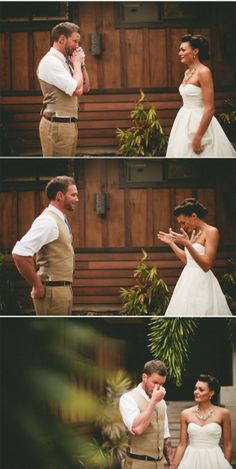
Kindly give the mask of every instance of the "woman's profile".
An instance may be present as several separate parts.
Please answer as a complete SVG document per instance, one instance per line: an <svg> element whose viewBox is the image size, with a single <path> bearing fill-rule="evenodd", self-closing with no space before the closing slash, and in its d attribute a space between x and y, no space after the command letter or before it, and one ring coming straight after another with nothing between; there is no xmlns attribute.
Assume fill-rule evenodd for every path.
<svg viewBox="0 0 236 469"><path fill-rule="evenodd" d="M169 157L231 157L236 156L236 152L224 132L218 121L214 116L214 87L211 70L201 62L209 58L209 45L207 39L200 35L193 36L189 34L182 37L179 52L181 63L187 67L183 80L179 88L179 91L183 100L183 104L176 117L170 134L166 156Z"/></svg>
<svg viewBox="0 0 236 469"><path fill-rule="evenodd" d="M228 410L215 404L216 403L220 388L218 380L214 376L201 374L198 379L195 386L194 395L196 405L183 411L181 415L180 441L175 454L174 462L178 469L231 469L232 449L231 420L230 414ZM223 452L219 444L220 440L223 435Z"/></svg>
<svg viewBox="0 0 236 469"><path fill-rule="evenodd" d="M169 246L185 266L177 282L169 304L165 314L167 316L230 316L232 315L218 281L211 270L217 251L219 240L219 233L217 228L205 223L204 218L207 213L207 209L195 198L187 198L174 209L174 213L180 226L181 233L176 233L170 228L168 233L160 231L158 234L158 238Z"/></svg>

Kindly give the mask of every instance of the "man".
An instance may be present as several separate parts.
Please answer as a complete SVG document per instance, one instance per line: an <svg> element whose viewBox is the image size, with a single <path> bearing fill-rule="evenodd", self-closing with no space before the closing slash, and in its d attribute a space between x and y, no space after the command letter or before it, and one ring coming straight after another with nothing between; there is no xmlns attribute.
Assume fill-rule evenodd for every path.
<svg viewBox="0 0 236 469"><path fill-rule="evenodd" d="M17 242L12 252L14 261L20 273L32 287L31 294L35 310L37 315L67 315L71 314L73 298L72 295L72 287L74 264L74 251L72 245L72 237L66 216L66 212L73 212L77 206L78 200L78 193L75 182L72 178L65 176L58 176L53 179L47 184L46 193L50 203L48 207L36 218L31 227L21 240ZM36 253L36 269L35 267L34 256Z"/></svg>
<svg viewBox="0 0 236 469"><path fill-rule="evenodd" d="M120 410L123 421L129 432L130 440L130 448L125 462L124 469L164 469L164 455L170 468L174 469L173 459L170 444L170 438L166 408L166 404L164 398L166 392L163 386L166 380L167 375L167 371L164 363L159 360L151 360L144 365L142 376L142 382L134 389L122 395L120 401Z"/></svg>
<svg viewBox="0 0 236 469"><path fill-rule="evenodd" d="M75 156L78 136L78 96L89 91L90 87L88 74L86 70L85 61L85 55L83 49L79 47L80 37L80 27L73 23L65 22L57 25L53 28L51 33L53 45L49 51L41 60L38 67L37 73L41 88L44 97L43 102L42 117L40 122L39 131L43 154L44 157L57 156Z"/></svg>

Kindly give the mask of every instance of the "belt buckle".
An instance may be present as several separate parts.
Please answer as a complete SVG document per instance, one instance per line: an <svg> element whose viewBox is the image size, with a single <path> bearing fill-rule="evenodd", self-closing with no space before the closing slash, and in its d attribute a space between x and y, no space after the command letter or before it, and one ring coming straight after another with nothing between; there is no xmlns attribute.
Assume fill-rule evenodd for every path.
<svg viewBox="0 0 236 469"><path fill-rule="evenodd" d="M148 457L149 456L145 455L145 461L148 461Z"/></svg>

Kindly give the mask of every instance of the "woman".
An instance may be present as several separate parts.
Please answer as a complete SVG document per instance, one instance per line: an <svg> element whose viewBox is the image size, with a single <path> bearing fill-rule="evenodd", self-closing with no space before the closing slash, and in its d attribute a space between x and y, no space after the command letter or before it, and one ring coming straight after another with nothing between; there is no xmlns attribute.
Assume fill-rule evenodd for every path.
<svg viewBox="0 0 236 469"><path fill-rule="evenodd" d="M197 405L183 411L181 417L180 441L174 459L174 463L178 469L231 469L232 449L231 420L229 411L214 404L214 400L219 392L219 384L217 379L209 375L200 375L195 386L194 397ZM224 439L224 454L219 445L219 444L222 434Z"/></svg>
<svg viewBox="0 0 236 469"><path fill-rule="evenodd" d="M217 120L214 116L214 87L211 72L209 68L203 65L201 61L209 58L209 48L208 41L200 35L197 36L185 35L182 39L179 52L181 63L187 66L183 81L179 88L180 93L183 99L183 106L179 111L174 122L170 135L166 157L195 157L200 156L205 157L229 157L236 156L236 152L226 136Z"/></svg>
<svg viewBox="0 0 236 469"><path fill-rule="evenodd" d="M182 262L185 266L177 283L165 314L167 316L232 316L226 301L225 297L216 278L210 269L216 256L219 239L218 229L205 223L203 220L207 212L206 208L194 198L189 198L184 200L181 204L174 209L174 214L177 218L178 223L181 225L181 234L175 232L170 228L169 233L159 232L158 237L161 241L169 245L176 255ZM190 239L187 232L191 233Z"/></svg>

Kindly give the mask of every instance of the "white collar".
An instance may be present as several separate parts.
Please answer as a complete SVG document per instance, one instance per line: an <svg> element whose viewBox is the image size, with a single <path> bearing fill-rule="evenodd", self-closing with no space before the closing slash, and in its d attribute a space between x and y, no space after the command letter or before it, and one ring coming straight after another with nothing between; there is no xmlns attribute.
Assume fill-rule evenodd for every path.
<svg viewBox="0 0 236 469"><path fill-rule="evenodd" d="M148 401L150 400L150 398L146 393L142 386L142 383L138 383L140 384L136 387L136 389L140 394L141 395Z"/></svg>
<svg viewBox="0 0 236 469"><path fill-rule="evenodd" d="M53 47L51 47L49 52L51 53L52 51L54 56L55 54L58 58L63 59L63 60L66 64L66 58L63 53L62 53L55 48Z"/></svg>
<svg viewBox="0 0 236 469"><path fill-rule="evenodd" d="M48 209L56 214L64 221L65 221L65 217L64 213L53 205L51 204L49 204Z"/></svg>

